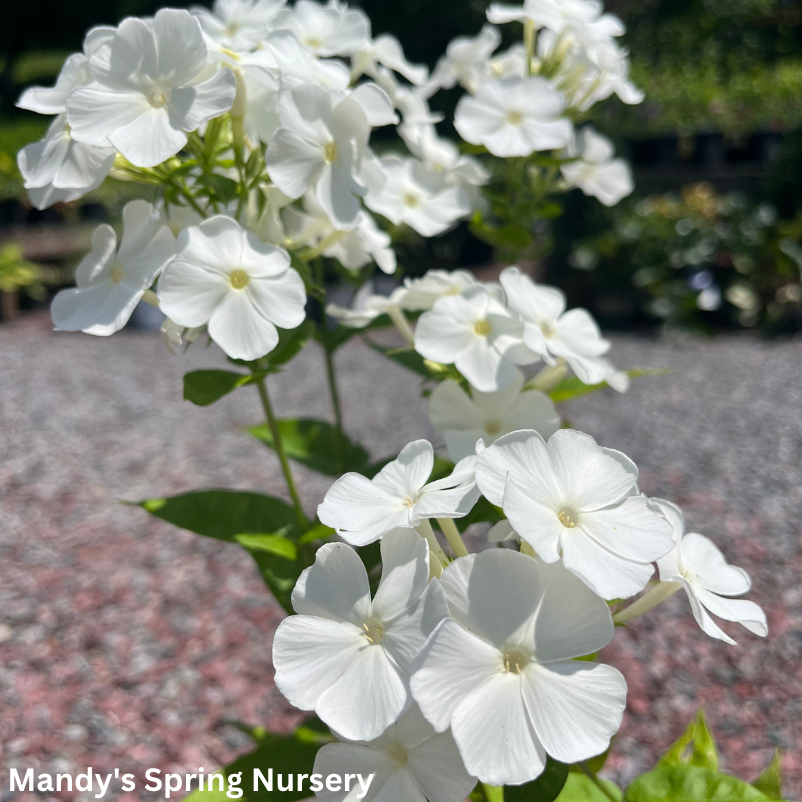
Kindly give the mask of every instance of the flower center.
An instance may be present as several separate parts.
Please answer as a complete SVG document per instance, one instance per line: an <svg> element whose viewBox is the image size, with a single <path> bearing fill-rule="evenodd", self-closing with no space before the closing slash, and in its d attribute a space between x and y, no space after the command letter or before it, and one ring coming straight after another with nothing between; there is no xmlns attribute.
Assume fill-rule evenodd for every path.
<svg viewBox="0 0 802 802"><path fill-rule="evenodd" d="M550 325L546 323L542 323L540 326L542 332L545 338L551 338L554 333L554 329Z"/></svg>
<svg viewBox="0 0 802 802"><path fill-rule="evenodd" d="M501 423L496 420L492 420L485 423L485 431L489 436L494 436L500 433L501 427Z"/></svg>
<svg viewBox="0 0 802 802"><path fill-rule="evenodd" d="M372 646L380 644L384 636L384 629L383 624L378 618L371 618L366 620L362 624L363 632L364 636Z"/></svg>
<svg viewBox="0 0 802 802"><path fill-rule="evenodd" d="M338 157L338 150L336 145L334 142L330 142L325 146L324 153L325 160L329 163L336 161Z"/></svg>
<svg viewBox="0 0 802 802"><path fill-rule="evenodd" d="M490 323L486 320L478 320L474 325L474 332L476 335L486 337L491 331L491 327Z"/></svg>
<svg viewBox="0 0 802 802"><path fill-rule="evenodd" d="M167 102L167 96L165 92L161 90L153 90L149 97L149 102L152 108L163 108Z"/></svg>
<svg viewBox="0 0 802 802"><path fill-rule="evenodd" d="M508 123L513 126L519 126L523 121L523 116L521 112L514 110L507 112L506 118Z"/></svg>
<svg viewBox="0 0 802 802"><path fill-rule="evenodd" d="M114 284L118 284L122 281L123 275L123 269L121 265L115 264L110 271L110 275L111 279Z"/></svg>
<svg viewBox="0 0 802 802"><path fill-rule="evenodd" d="M232 288L238 290L244 289L249 283L250 279L248 274L243 270L238 268L232 271L229 276L229 281Z"/></svg>
<svg viewBox="0 0 802 802"><path fill-rule="evenodd" d="M558 514L558 518L565 528L574 528L576 525L576 520L577 516L574 512L567 510L563 510Z"/></svg>
<svg viewBox="0 0 802 802"><path fill-rule="evenodd" d="M309 48L315 49L319 49L322 43L320 39L315 37L310 37L306 39L306 43Z"/></svg>
<svg viewBox="0 0 802 802"><path fill-rule="evenodd" d="M386 751L393 761L398 767L404 767L408 762L408 754L405 748L399 743L394 742L388 746Z"/></svg>
<svg viewBox="0 0 802 802"><path fill-rule="evenodd" d="M411 193L406 193L403 198L403 204L408 208L415 208L420 205L420 201L419 197Z"/></svg>
<svg viewBox="0 0 802 802"><path fill-rule="evenodd" d="M522 650L518 648L514 648L504 652L503 657L504 670L509 673L520 674L529 662L529 656Z"/></svg>

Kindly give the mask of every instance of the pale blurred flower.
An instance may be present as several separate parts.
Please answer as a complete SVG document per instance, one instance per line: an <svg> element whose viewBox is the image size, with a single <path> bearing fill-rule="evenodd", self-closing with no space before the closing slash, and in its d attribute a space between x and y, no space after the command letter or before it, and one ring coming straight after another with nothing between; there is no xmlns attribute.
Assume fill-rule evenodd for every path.
<svg viewBox="0 0 802 802"><path fill-rule="evenodd" d="M575 139L566 149L563 156L576 160L561 164L561 170L564 177L572 186L578 187L587 195L595 197L610 208L632 193L634 185L630 168L626 161L614 158L614 147L608 139L587 126L577 133Z"/></svg>

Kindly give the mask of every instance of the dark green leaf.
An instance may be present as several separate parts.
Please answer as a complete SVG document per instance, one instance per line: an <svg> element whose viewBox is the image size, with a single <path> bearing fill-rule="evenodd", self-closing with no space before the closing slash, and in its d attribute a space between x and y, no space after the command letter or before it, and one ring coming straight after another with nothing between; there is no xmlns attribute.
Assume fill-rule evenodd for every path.
<svg viewBox="0 0 802 802"><path fill-rule="evenodd" d="M299 327L289 330L279 329L279 342L275 349L267 356L267 360L271 366L283 365L295 357L303 348L315 332L315 323L307 318Z"/></svg>
<svg viewBox="0 0 802 802"><path fill-rule="evenodd" d="M498 228L490 226L483 222L478 224L474 222L470 226L471 232L480 239L496 248L506 248L521 251L527 249L532 243L532 236L530 232L523 228L510 225Z"/></svg>
<svg viewBox="0 0 802 802"><path fill-rule="evenodd" d="M570 772L562 791L557 798L557 802L610 802L610 797L617 800L622 800L621 791L615 783L607 780L600 780L607 792L600 790L589 777L584 774Z"/></svg>
<svg viewBox="0 0 802 802"><path fill-rule="evenodd" d="M431 378L432 372L427 365L423 357L411 348L405 348L400 350L397 348L386 348L371 341L367 337L363 340L374 350L400 365L426 378Z"/></svg>
<svg viewBox="0 0 802 802"><path fill-rule="evenodd" d="M287 775L312 774L316 753L325 740L308 728L302 727L292 736L280 736L268 733L259 739L259 746L252 752L238 759L218 772L225 778L225 791L196 791L185 798L185 802L229 802L231 798L225 793L229 786L229 778L234 778L238 783L237 787L244 791L241 802L291 802L313 796L308 785L308 777L302 791L297 790L297 784L293 783L294 791L278 792L275 774L280 772L286 780ZM261 782L258 790L254 790L254 769L259 769L266 780L269 768L273 770L274 777L273 791L268 791Z"/></svg>
<svg viewBox="0 0 802 802"><path fill-rule="evenodd" d="M638 778L627 787L624 798L625 802L760 802L771 799L752 786L734 777L719 773L710 769L684 764L659 768Z"/></svg>
<svg viewBox="0 0 802 802"><path fill-rule="evenodd" d="M200 176L200 180L209 191L218 199L224 203L228 203L234 200L237 196L238 190L238 186L237 182L230 178L214 173L205 173Z"/></svg>
<svg viewBox="0 0 802 802"><path fill-rule="evenodd" d="M718 770L718 755L714 738L707 725L703 710L700 709L682 735L671 746L658 762L657 768L685 764L709 769L714 771Z"/></svg>
<svg viewBox="0 0 802 802"><path fill-rule="evenodd" d="M208 406L238 388L251 382L253 377L249 375L245 375L221 370L200 370L185 374L183 398L199 406Z"/></svg>
<svg viewBox="0 0 802 802"><path fill-rule="evenodd" d="M545 768L542 774L533 781L524 785L516 786L506 786L504 790L504 802L553 802L559 795L566 783L569 771L568 765L559 762L549 757Z"/></svg>
<svg viewBox="0 0 802 802"><path fill-rule="evenodd" d="M782 785L780 763L780 750L776 748L770 764L758 777L751 785L772 799L778 800L782 800Z"/></svg>
<svg viewBox="0 0 802 802"><path fill-rule="evenodd" d="M279 431L288 457L314 470L329 476L337 476L350 470L361 473L367 469L369 462L369 454L360 446L353 443L333 426L325 421L310 419L283 419L278 421ZM268 425L263 424L249 429L250 433L268 447L273 448L273 437Z"/></svg>

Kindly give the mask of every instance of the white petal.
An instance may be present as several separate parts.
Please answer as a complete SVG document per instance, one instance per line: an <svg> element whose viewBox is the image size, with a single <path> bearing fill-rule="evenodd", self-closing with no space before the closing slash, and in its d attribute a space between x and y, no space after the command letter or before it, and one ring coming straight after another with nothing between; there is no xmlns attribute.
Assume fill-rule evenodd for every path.
<svg viewBox="0 0 802 802"><path fill-rule="evenodd" d="M160 278L158 292L161 310L172 320L181 326L194 327L205 325L230 292L231 288L224 276L218 272L214 272L196 262L185 261L182 254L172 261Z"/></svg>
<svg viewBox="0 0 802 802"><path fill-rule="evenodd" d="M292 593L293 609L299 614L350 622L359 628L363 619L370 614L370 589L366 570L361 560L353 549L343 543L328 543L319 548L315 556L315 562L301 574Z"/></svg>
<svg viewBox="0 0 802 802"><path fill-rule="evenodd" d="M229 357L247 360L254 360L266 355L274 349L278 343L278 333L274 325L264 317L246 292L234 290L228 293L209 319L208 329L211 337Z"/></svg>
<svg viewBox="0 0 802 802"><path fill-rule="evenodd" d="M497 675L467 695L457 706L452 718L452 732L468 771L482 782L494 785L516 785L528 782L540 775L545 767L546 753L534 733L523 701L520 675L505 672Z"/></svg>
<svg viewBox="0 0 802 802"><path fill-rule="evenodd" d="M338 160L323 170L320 175L317 185L316 196L317 200L335 227L340 230L352 230L360 223L362 210L358 197L365 194L362 187L356 183L348 170Z"/></svg>
<svg viewBox="0 0 802 802"><path fill-rule="evenodd" d="M456 358L455 365L474 387L482 391L491 392L511 385L516 379L518 372L511 362L506 361L497 349L493 347L488 338L474 336L467 349Z"/></svg>
<svg viewBox="0 0 802 802"><path fill-rule="evenodd" d="M533 492L531 481L526 482L516 474L511 473L506 482L502 505L504 512L512 526L521 538L528 542L539 556L550 563L560 558L560 541L566 529L560 520L553 504L548 497L544 500L539 500L538 495L539 488L535 483Z"/></svg>
<svg viewBox="0 0 802 802"><path fill-rule="evenodd" d="M332 775L343 777L347 774L360 774L365 778L371 774L375 775L367 795L360 802L374 802L384 790L392 774L397 771L397 765L390 754L379 746L346 742L326 744L317 753L314 764L313 773L326 777ZM353 780L350 792L345 792L344 785L339 791L330 791L325 785L315 796L324 802L357 802L357 795L363 793L357 780ZM422 798L413 797L414 802L424 802Z"/></svg>
<svg viewBox="0 0 802 802"><path fill-rule="evenodd" d="M450 731L440 734L435 734L416 748L408 750L408 771L430 802L455 802L466 799L477 782L466 770L457 746ZM388 802L398 802L396 799Z"/></svg>
<svg viewBox="0 0 802 802"><path fill-rule="evenodd" d="M275 682L282 694L296 707L302 710L313 710L322 695L335 684L355 661L367 642L355 625L309 616L290 616L281 622L274 637L273 648L273 662L275 669Z"/></svg>
<svg viewBox="0 0 802 802"><path fill-rule="evenodd" d="M416 663L416 669L410 682L413 695L425 717L439 733L450 727L453 710L466 695L503 670L502 659L498 650L478 636L466 630L454 619L446 619L438 627L428 641Z"/></svg>
<svg viewBox="0 0 802 802"><path fill-rule="evenodd" d="M363 648L354 661L329 689L324 692L315 705L315 710L322 720L344 737L350 740L368 741L378 737L398 718L411 701L408 691L396 668L381 645L370 645Z"/></svg>
<svg viewBox="0 0 802 802"><path fill-rule="evenodd" d="M603 753L609 745L610 740L620 726L626 703L627 686L622 674L610 666L586 662L570 661L543 666L536 663L530 664L524 672L523 694L533 727L548 754L562 762L571 764Z"/></svg>
<svg viewBox="0 0 802 802"><path fill-rule="evenodd" d="M108 336L122 329L128 321L143 293L142 289L138 290L124 283L114 284L109 281L86 287L63 290L55 297L51 306L51 313L57 331L79 331L100 336Z"/></svg>
<svg viewBox="0 0 802 802"><path fill-rule="evenodd" d="M752 585L748 575L743 569L729 564L720 550L706 537L697 533L689 533L682 538L680 546L682 564L693 572L695 583L713 593L726 596L734 596L746 593Z"/></svg>
<svg viewBox="0 0 802 802"><path fill-rule="evenodd" d="M427 542L413 529L395 529L384 536L381 543L382 577L373 602L373 611L382 621L389 621L400 615L418 601L426 587L429 579L429 554Z"/></svg>
<svg viewBox="0 0 802 802"><path fill-rule="evenodd" d="M703 588L697 588L697 596L701 604L705 606L711 613L725 620L740 623L751 632L763 637L767 636L768 628L765 614L758 604L748 600L725 598L717 595Z"/></svg>
<svg viewBox="0 0 802 802"><path fill-rule="evenodd" d="M163 8L156 13L152 25L158 61L158 67L161 79L174 87L188 82L195 78L206 64L206 48L199 24L186 10Z"/></svg>
<svg viewBox="0 0 802 802"><path fill-rule="evenodd" d="M202 83L173 90L170 97L169 109L171 121L175 127L188 132L195 130L204 123L222 114L231 109L236 93L236 78L230 69L220 69L217 73Z"/></svg>
<svg viewBox="0 0 802 802"><path fill-rule="evenodd" d="M442 434L448 430L469 430L482 429L485 421L478 407L456 381L449 379L439 384L431 395L428 410L428 415L436 434Z"/></svg>
<svg viewBox="0 0 802 802"><path fill-rule="evenodd" d="M78 88L72 92L68 100L67 109L68 120L71 127L71 136L77 141L96 146L109 146L109 135L127 126L152 109L146 98L138 92L126 91L115 91L96 84L91 86Z"/></svg>
<svg viewBox="0 0 802 802"><path fill-rule="evenodd" d="M602 508L620 501L629 494L637 480L637 474L633 475L618 461L605 454L590 435L567 429L558 431L548 440L548 449L556 477L566 499L574 505L574 511L578 513Z"/></svg>
<svg viewBox="0 0 802 802"><path fill-rule="evenodd" d="M625 560L608 551L577 528L567 529L562 541L563 563L571 571L578 576L594 591L604 599L628 598L640 592L646 586L654 571L652 564L646 565Z"/></svg>
<svg viewBox="0 0 802 802"><path fill-rule="evenodd" d="M286 196L293 198L299 198L315 184L326 165L324 154L321 148L303 139L295 133L287 129L279 128L269 145L266 154L266 162L271 179Z"/></svg>
<svg viewBox="0 0 802 802"><path fill-rule="evenodd" d="M375 485L389 493L393 493L401 498L410 497L414 499L425 484L431 473L434 461L433 447L428 441L420 439L407 444L401 451L396 459L389 463L375 476L373 481Z"/></svg>
<svg viewBox="0 0 802 802"><path fill-rule="evenodd" d="M721 629L707 612L697 596L697 588L684 577L678 576L673 580L681 585L686 592L690 603L693 615L697 623L704 632L709 636L723 641L731 645L736 645L735 641Z"/></svg>
<svg viewBox="0 0 802 802"><path fill-rule="evenodd" d="M298 273L293 269L289 269L278 277L252 277L246 289L254 305L265 319L284 329L294 329L305 320L306 291L303 281Z"/></svg>
<svg viewBox="0 0 802 802"><path fill-rule="evenodd" d="M133 164L140 167L152 167L157 165L179 152L186 145L187 139L183 131L173 125L165 108L160 109L150 109L140 115L126 126L117 129L109 134L109 141Z"/></svg>

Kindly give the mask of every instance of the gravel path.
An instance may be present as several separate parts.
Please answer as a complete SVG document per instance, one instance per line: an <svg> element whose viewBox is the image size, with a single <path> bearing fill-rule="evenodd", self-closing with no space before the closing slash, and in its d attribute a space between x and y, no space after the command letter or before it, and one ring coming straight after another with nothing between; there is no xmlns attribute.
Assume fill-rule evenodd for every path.
<svg viewBox="0 0 802 802"><path fill-rule="evenodd" d="M283 493L276 459L239 430L260 418L256 394L244 390L205 410L181 401L181 375L189 369L224 365L218 352L194 347L186 357L170 357L153 334L123 333L109 339L52 334L44 316L31 316L0 330L0 716L0 765L64 773L86 769L142 773L152 765L167 771L208 770L247 748L247 740L225 720L290 727L295 717L272 683L269 639L282 615L268 598L248 557L237 549L175 530L117 502L214 486ZM619 366L674 367L673 376L638 380L629 394L579 398L564 408L574 426L629 454L641 466L644 491L674 499L685 507L691 528L711 535L754 578L754 598L767 609L771 634L766 642L738 629L736 648L709 639L696 629L686 601L678 596L629 631L620 630L605 657L625 672L630 688L628 712L609 766L611 777L622 781L647 768L703 704L717 732L726 767L751 780L768 762L775 745L783 749L789 799L802 795L802 341L767 342L735 337L680 345L617 337L613 354ZM392 453L415 437L431 435L415 378L354 342L339 355L347 428L377 456ZM275 404L280 415L327 416L322 356L311 346L291 370L275 378ZM299 469L301 495L311 511L329 482ZM10 799L6 774L2 774L0 799ZM147 794L119 794L115 800L147 799Z"/></svg>

